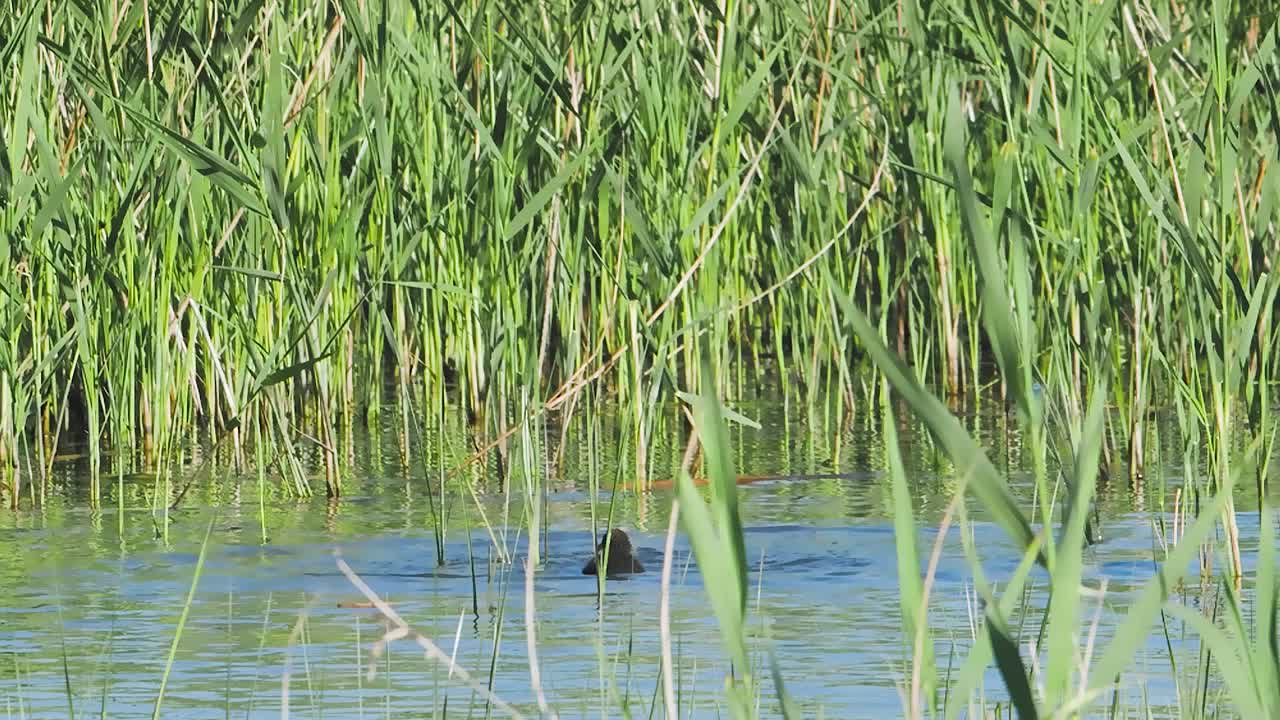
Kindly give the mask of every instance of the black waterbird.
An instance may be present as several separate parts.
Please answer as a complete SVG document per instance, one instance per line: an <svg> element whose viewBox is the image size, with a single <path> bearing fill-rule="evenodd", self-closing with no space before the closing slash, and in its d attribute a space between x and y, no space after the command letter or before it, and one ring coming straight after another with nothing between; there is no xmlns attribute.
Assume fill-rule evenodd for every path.
<svg viewBox="0 0 1280 720"><path fill-rule="evenodd" d="M608 548L606 568L606 576L612 576L639 573L645 572L643 566L633 554L633 550L630 539L623 530L615 528L601 538L596 554L587 562L582 571L583 575L596 575L599 561L604 557Z"/></svg>

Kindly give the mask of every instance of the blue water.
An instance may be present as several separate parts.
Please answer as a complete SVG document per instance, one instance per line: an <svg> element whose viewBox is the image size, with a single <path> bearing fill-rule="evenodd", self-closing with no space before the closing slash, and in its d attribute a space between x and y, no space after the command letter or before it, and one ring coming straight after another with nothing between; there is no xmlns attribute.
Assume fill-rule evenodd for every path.
<svg viewBox="0 0 1280 720"><path fill-rule="evenodd" d="M445 566L436 564L432 507L420 476L377 462L362 464L341 501L267 499L268 544L261 544L256 477L227 476L175 512L167 543L156 536L145 494L151 479L130 484L122 534L114 507L91 511L75 491L77 467L65 468L62 484L42 509L0 513L0 700L6 717L151 717L196 570L200 573L165 687L162 717L245 718L304 717L419 717L485 715L485 698L407 637L376 653L387 625L373 609L348 605L365 600L336 566L338 555L413 626L498 697L530 718L538 715L527 650L524 560L529 550L519 489L505 496L489 482L476 494L494 533L484 530L471 494L450 495ZM798 430L773 437L735 434L742 471L788 476L739 486L749 571L748 632L762 716L779 715L768 658L775 657L788 691L810 717L876 718L901 716L910 673L901 617L890 491L873 434L845 431L829 446ZM616 522L629 531L648 572L609 583L601 605L595 578L580 573L594 546L584 464L547 476L543 562L534 575L535 633L542 687L550 706L562 717L661 717L659 609L670 491L617 494ZM1171 505L1172 476L1157 489L1111 484L1099 489L1099 523L1105 541L1086 550L1078 648L1105 648L1129 602L1153 572L1159 544L1153 520L1171 518L1148 508ZM962 540L967 535L999 593L1021 559L1001 532L970 502L965 523L956 518L941 544L929 598L929 616L939 674L958 673L982 613ZM681 717L724 717L723 688L729 668L716 620L683 533L677 535L672 561L672 631ZM1167 636L1157 627L1120 682L1120 705L1165 718L1177 703L1175 682L1193 688L1197 640L1175 623ZM945 464L925 450L918 434L906 435L923 573L955 483ZM1025 603L1012 618L1025 662L1045 656L1035 644L1046 599L1046 574L1036 569ZM1214 585L1201 589L1195 564L1173 601L1202 608L1215 602ZM1239 513L1246 560L1258 541L1258 514ZM999 674L989 667L981 693L989 706L1005 698ZM1025 504L1031 495L1024 473L1013 471L1015 491ZM606 447L596 459L606 474L621 452ZM607 514L611 495L602 491L595 509ZM989 424L976 431L988 440L1001 434ZM200 542L211 524L210 540L202 566ZM1179 676L1169 661L1169 644L1178 660Z"/></svg>

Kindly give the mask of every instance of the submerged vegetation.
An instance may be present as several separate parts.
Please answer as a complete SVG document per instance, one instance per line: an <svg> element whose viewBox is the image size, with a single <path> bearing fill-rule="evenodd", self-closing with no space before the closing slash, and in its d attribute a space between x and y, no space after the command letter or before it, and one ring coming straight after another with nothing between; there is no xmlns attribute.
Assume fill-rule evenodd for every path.
<svg viewBox="0 0 1280 720"><path fill-rule="evenodd" d="M766 375L810 402L832 387L844 411L882 410L899 546L909 714L959 713L986 666L996 663L1018 716L1080 713L1104 699L1149 629L1176 616L1206 641L1192 717L1208 708L1210 667L1244 717L1280 713L1273 524L1264 504L1259 557L1242 562L1233 490L1248 486L1265 498L1274 422L1280 127L1276 9L1266 2L833 2L422 3L411 0L230 0L198 4L9 1L0 16L0 190L0 295L0 495L10 507L39 506L57 453L83 444L92 479L89 503L121 502L125 473L153 472L157 515L184 499L173 468L201 450L197 475L216 463L250 469L289 495L340 494L351 431L393 408L432 499L440 562L447 516L479 509L467 464L492 462L522 504L528 538L542 533L540 453L555 455L553 434L611 397L628 419L618 486L648 483L654 445L677 402L693 404L713 493L709 511L686 474L677 483L680 509L735 668L747 666L745 561L722 420L752 422L707 398L734 397ZM892 417L911 411L954 465L961 486L1027 555L1018 575L997 595L972 563L987 620L958 676L942 677L929 639L928 598ZM1170 531L1161 507L1154 520L1171 545L1111 646L1081 649L1080 552L1096 535L1089 514L1098 473L1144 481L1154 408L1176 412L1183 469L1178 502L1198 514ZM1036 499L1025 508L951 410L994 387L1016 411ZM1222 538L1225 627L1165 600L1215 530ZM1052 601L1028 659L1010 619L1035 564L1048 571ZM744 672L728 686L735 717L758 713L759 678ZM476 439L467 451L430 441L448 424L467 421ZM616 524L612 503L592 507L593 538ZM1241 615L1247 566L1258 570L1248 589L1254 628Z"/></svg>

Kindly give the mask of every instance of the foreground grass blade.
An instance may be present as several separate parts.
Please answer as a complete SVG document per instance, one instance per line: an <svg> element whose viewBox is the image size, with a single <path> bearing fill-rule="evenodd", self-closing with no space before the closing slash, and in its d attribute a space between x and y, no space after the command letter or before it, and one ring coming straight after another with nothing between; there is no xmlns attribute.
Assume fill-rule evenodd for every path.
<svg viewBox="0 0 1280 720"><path fill-rule="evenodd" d="M944 154L952 172L965 226L972 243L980 282L982 302L981 319L1004 381L1009 384L1013 396L1025 419L1032 420L1034 407L1031 391L1029 352L1024 352L1014 316L1015 308L1007 291L1008 275L1000 261L997 237L979 207L973 180L965 156L965 123L958 94L954 88L950 94L944 137ZM995 202L1005 206L1008 199L997 194ZM1026 313L1029 308L1017 308Z"/></svg>
<svg viewBox="0 0 1280 720"><path fill-rule="evenodd" d="M916 543L917 529L912 508L912 495L908 485L898 440L895 417L886 391L886 401L882 410L882 426L892 492L894 532L898 572L900 608L905 646L913 680L908 704L914 714L919 708L920 701L916 694L916 676L920 678L919 689L924 698L932 698L936 680L932 642L928 628L920 561Z"/></svg>
<svg viewBox="0 0 1280 720"><path fill-rule="evenodd" d="M833 289L832 293L843 312L845 320L858 337L867 352L897 393L925 424L956 466L957 475L965 479L966 486L1019 548L1027 548L1033 541L1034 535L1026 518L1016 504L1006 484L981 448L940 401L919 385L914 376L884 344L868 320L841 291ZM832 288L837 287L828 275L827 280Z"/></svg>
<svg viewBox="0 0 1280 720"><path fill-rule="evenodd" d="M1115 634L1095 665L1088 684L1088 691L1103 691L1115 681L1145 641L1170 595L1199 551L1199 545L1212 534L1224 508L1228 505L1234 482L1230 482L1215 495L1210 502L1201 507L1199 517L1186 529L1177 545L1169 554L1157 573L1144 586L1116 628Z"/></svg>
<svg viewBox="0 0 1280 720"><path fill-rule="evenodd" d="M948 720L954 720L963 712L972 692L978 687L994 656L991 633L982 627L977 634L974 645L958 671L955 684L948 693L944 709L944 717ZM1038 537L1026 550L1018 566L1010 579L997 603L988 605L984 623L989 624L994 616L1002 626L1007 626L1005 619L1015 611L1031 572L1035 568L1041 545ZM987 589L983 588L983 597L990 593Z"/></svg>
<svg viewBox="0 0 1280 720"><path fill-rule="evenodd" d="M750 704L751 673L745 637L745 616L748 585L743 533L737 505L736 484L726 429L708 360L703 360L702 389L695 406L695 427L704 453L712 490L710 509L699 494L689 473L682 470L678 483L681 523L689 537L704 585L720 626L722 640L733 662L735 679L731 684L730 704L737 716L745 716Z"/></svg>
<svg viewBox="0 0 1280 720"><path fill-rule="evenodd" d="M1079 611L1085 532L1098 475L1099 460L1104 434L1106 373L1101 373L1095 379L1091 392L1088 410L1078 437L1072 478L1068 484L1069 504L1062 540L1056 547L1056 556L1050 586L1051 591L1047 635L1048 653L1045 682L1046 700L1049 707L1057 707L1066 702L1071 694L1070 685L1076 669L1076 634L1080 624Z"/></svg>
<svg viewBox="0 0 1280 720"><path fill-rule="evenodd" d="M1028 671L1020 654L1016 638L1005 621L996 612L988 612L985 624L989 641L998 670L1003 680L1008 694L1020 720L1035 720L1039 715Z"/></svg>
<svg viewBox="0 0 1280 720"><path fill-rule="evenodd" d="M197 558L191 584L174 632L164 670L153 708L152 716L153 720L158 720L161 716L161 712L170 676L182 638L183 632L189 616L207 555L209 542L216 518L216 513L214 518L211 518L202 541L199 554Z"/></svg>
<svg viewBox="0 0 1280 720"><path fill-rule="evenodd" d="M1254 590L1257 610L1257 630L1251 659L1255 669L1260 696L1268 703L1266 710L1269 717L1280 715L1280 628L1277 624L1277 614L1280 610L1280 587L1276 575L1276 534L1274 509L1264 501L1259 513L1260 531Z"/></svg>

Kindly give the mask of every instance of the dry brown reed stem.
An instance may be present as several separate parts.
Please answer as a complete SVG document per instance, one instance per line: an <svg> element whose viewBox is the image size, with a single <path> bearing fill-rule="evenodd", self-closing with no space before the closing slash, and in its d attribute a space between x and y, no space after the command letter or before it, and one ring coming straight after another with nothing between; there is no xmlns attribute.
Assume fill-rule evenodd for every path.
<svg viewBox="0 0 1280 720"><path fill-rule="evenodd" d="M433 641L417 632L401 617L397 611L384 601L361 579L336 551L335 561L338 568L353 586L393 625L371 649L371 655L376 658L391 641L404 638L411 638L425 650L427 656L449 668L450 677L456 675L474 691L486 699L493 706L513 718L524 718L522 714L473 677L466 669L457 664L454 658L444 653ZM375 667L372 663L368 669L371 676L375 673Z"/></svg>
<svg viewBox="0 0 1280 720"><path fill-rule="evenodd" d="M772 144L785 104L780 103L774 112L769 128L756 151L741 185L733 200L707 242L703 250L686 271L670 294L645 322L645 327L650 327L661 317L680 294L694 273L701 267L710 251L717 243L757 176L760 162L767 148ZM542 407L512 425L449 471L448 476L452 477L466 467L481 459L494 448L514 435L526 423L564 402L610 369L629 350L630 342L624 342L604 363L583 380L575 382L600 353L599 348L565 381Z"/></svg>
<svg viewBox="0 0 1280 720"><path fill-rule="evenodd" d="M588 369L601 353L599 347L565 380L541 408L508 427L487 443L449 470L447 477L453 478L466 468L483 458L496 447L510 438L526 423L572 399L588 385L610 370L633 345L636 335L633 339L622 344L603 363L588 374ZM773 115L769 129L754 156L747 174L733 201L702 252L666 299L644 322L646 328L651 327L671 305L692 276L705 260L709 251L716 243L750 187L758 170L759 164L776 131L784 105L780 103ZM834 246L866 211L872 199L879 194L881 180L887 167L888 139L886 125L886 137L882 143L883 153L872 179L868 192L842 228L821 248L794 269L782 280L734 308L733 312L738 312L768 297L803 273Z"/></svg>
<svg viewBox="0 0 1280 720"><path fill-rule="evenodd" d="M673 499L664 549L664 559L661 580L659 616L659 627L661 646L661 669L663 681L663 693L666 716L669 720L677 720L679 716L675 700L672 652L670 606L670 583L674 552L674 544L679 515L679 501ZM697 435L692 433L687 444L681 465L681 472L688 472L699 448ZM686 407L685 415L692 424L692 417Z"/></svg>
<svg viewBox="0 0 1280 720"><path fill-rule="evenodd" d="M1091 662L1096 645L1097 631L1100 625L1101 615L1108 584L1107 578L1103 577L1101 581L1098 592L1098 602L1092 618L1087 636L1085 650L1083 654L1080 672L1080 683L1081 693L1078 697L1082 700L1086 696L1082 693L1088 686L1088 679Z"/></svg>
<svg viewBox="0 0 1280 720"><path fill-rule="evenodd" d="M295 89L288 113L284 119L283 125L288 128L307 104L307 96L318 70L323 66L329 57L345 20L343 13L337 12L324 41L323 45L301 85Z"/></svg>
<svg viewBox="0 0 1280 720"><path fill-rule="evenodd" d="M281 680L281 720L288 720L290 713L290 690L292 674L292 648L298 643L304 629L310 606L308 606L298 617L291 630L288 641L288 646L290 650L286 655Z"/></svg>
<svg viewBox="0 0 1280 720"><path fill-rule="evenodd" d="M759 166L766 149L772 144L773 137L778 127L785 104L780 102L773 115L772 121L753 158L741 187L694 262L690 265L667 297L644 323L651 327L679 296L692 277L703 264L711 251L717 244L729 222L734 217L737 209L746 195L759 171Z"/></svg>
<svg viewBox="0 0 1280 720"><path fill-rule="evenodd" d="M525 618L528 660L531 686L534 690L541 713L554 719L558 718L558 714L549 707L541 682L536 642L535 615L534 570L528 556L524 562L525 580ZM532 537L528 540L532 543L537 543L537 537Z"/></svg>
<svg viewBox="0 0 1280 720"><path fill-rule="evenodd" d="M831 249L852 227L859 217L864 214L873 198L879 194L881 180L887 165L889 145L888 127L886 122L885 135L882 141L883 152L868 189L859 205L839 231L832 236L830 240L778 282L734 308L738 312L764 299L777 291L804 272Z"/></svg>
<svg viewBox="0 0 1280 720"><path fill-rule="evenodd" d="M679 515L679 501L673 499L664 548L664 559L661 577L659 617L659 626L661 646L661 667L665 708L667 720L674 720L679 717L675 701L671 632L670 603L670 585L675 539Z"/></svg>
<svg viewBox="0 0 1280 720"><path fill-rule="evenodd" d="M552 200L548 233L548 243L545 267L543 302L543 308L536 377L540 378L545 370L546 355L549 344L552 315L552 296L554 273L558 252L560 229L560 201L558 193Z"/></svg>
<svg viewBox="0 0 1280 720"><path fill-rule="evenodd" d="M955 513L964 496L966 482L964 478L961 482L947 507L939 527L932 550L922 589L920 602L916 619L916 630L913 642L913 660L910 696L910 717L914 720L918 720L923 717L923 699L921 695L922 672L918 661L923 656L924 634L929 597L939 561L943 544Z"/></svg>
<svg viewBox="0 0 1280 720"><path fill-rule="evenodd" d="M1122 9L1124 21L1136 48L1146 63L1148 79L1154 99L1167 161L1169 162L1173 183L1181 218L1185 225L1188 221L1188 214L1186 204L1168 131L1161 91L1155 66L1133 18L1130 8L1126 5Z"/></svg>

